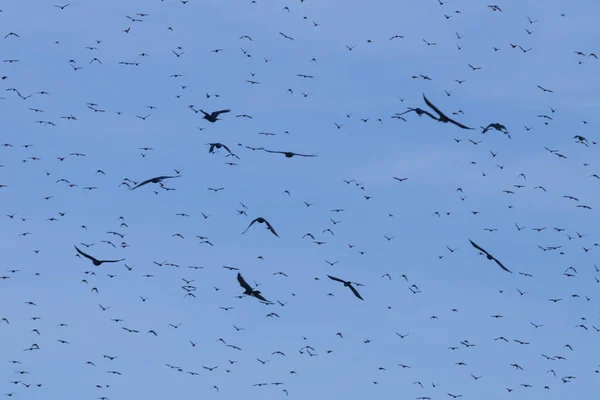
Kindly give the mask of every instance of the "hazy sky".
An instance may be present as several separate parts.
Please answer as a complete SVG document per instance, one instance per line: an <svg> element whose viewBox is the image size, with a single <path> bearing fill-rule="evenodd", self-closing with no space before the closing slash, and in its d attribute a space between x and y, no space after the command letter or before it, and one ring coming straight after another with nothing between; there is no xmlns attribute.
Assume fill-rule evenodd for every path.
<svg viewBox="0 0 600 400"><path fill-rule="evenodd" d="M3 257L0 286L0 356L0 393L20 399L68 399L259 398L331 398L450 398L448 393L467 399L585 399L598 390L600 320L598 316L597 221L600 169L595 141L600 80L597 40L599 3L592 1L501 1L497 12L481 2L449 1L258 1L77 1L67 2L7 0L0 2L0 118L0 163L0 250ZM466 130L409 112L405 121L389 118L412 107L427 109L422 94L447 115L476 130ZM274 305L265 305L242 294L235 272L222 266L234 267ZM159 185L149 184L132 191L120 183L178 173L182 176ZM127 260L98 267L77 256L74 245L98 258ZM505 272L469 245L469 238L488 250L514 273ZM357 282L364 302L326 274ZM251 150L244 146L318 155L307 159ZM194 111L232 109L213 124ZM241 235L255 217L265 217L278 233L278 239L258 223ZM240 158L229 157L223 148L209 155L209 142L221 142ZM481 127L496 122L505 125L511 137L493 129L482 135ZM184 278L196 289L185 297ZM576 142L574 135L585 136L586 144Z"/></svg>

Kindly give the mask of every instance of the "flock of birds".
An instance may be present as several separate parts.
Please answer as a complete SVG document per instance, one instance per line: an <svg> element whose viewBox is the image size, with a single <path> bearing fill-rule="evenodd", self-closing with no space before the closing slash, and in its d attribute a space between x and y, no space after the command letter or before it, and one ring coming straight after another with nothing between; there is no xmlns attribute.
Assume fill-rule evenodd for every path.
<svg viewBox="0 0 600 400"><path fill-rule="evenodd" d="M593 259L600 241L594 235L598 179L593 95L599 61L593 49L572 48L571 35L593 30L585 13L522 12L526 3L468 4L459 0L429 0L410 5L347 4L338 16L327 14L334 5L305 0L291 2L163 0L129 1L117 4L46 3L31 10L19 1L1 6L0 108L5 122L0 137L0 199L4 270L0 272L0 392L7 397L29 399L70 397L106 400L190 396L258 396L262 398L392 396L429 400L446 398L551 399L590 397L600 379L598 290L600 270ZM377 38L359 36L361 29L346 22L372 18L370 32L407 29ZM390 77L399 64L429 66L429 72ZM388 6L408 10L400 25L388 26L396 12L382 13ZM496 36L501 28L514 39L503 44ZM351 44L339 34L356 30ZM435 42L416 35L430 30ZM457 32L470 23L471 34Z"/></svg>

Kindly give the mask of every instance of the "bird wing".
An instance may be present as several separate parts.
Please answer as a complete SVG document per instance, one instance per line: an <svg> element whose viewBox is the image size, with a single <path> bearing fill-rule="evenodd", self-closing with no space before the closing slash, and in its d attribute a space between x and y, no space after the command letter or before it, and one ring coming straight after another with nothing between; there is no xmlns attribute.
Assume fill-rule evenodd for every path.
<svg viewBox="0 0 600 400"><path fill-rule="evenodd" d="M231 111L230 109L227 109L223 110L215 111L211 114L216 117L217 116L223 113L227 113Z"/></svg>
<svg viewBox="0 0 600 400"><path fill-rule="evenodd" d="M232 154L230 150L226 145L222 144L221 146L231 154Z"/></svg>
<svg viewBox="0 0 600 400"><path fill-rule="evenodd" d="M276 151L270 150L263 148L258 148L261 150L271 153L285 154L285 152L281 151Z"/></svg>
<svg viewBox="0 0 600 400"><path fill-rule="evenodd" d="M489 253L485 250L479 246L471 240L469 238L469 240L473 247L474 247L487 255L489 255Z"/></svg>
<svg viewBox="0 0 600 400"><path fill-rule="evenodd" d="M293 154L297 156L308 157L316 157L316 155L310 154L303 154L295 153Z"/></svg>
<svg viewBox="0 0 600 400"><path fill-rule="evenodd" d="M78 253L87 258L93 261L98 261L93 257L85 253L75 246L74 246Z"/></svg>
<svg viewBox="0 0 600 400"><path fill-rule="evenodd" d="M341 279L328 275L327 275L329 278L335 281L342 282L340 283L345 283L345 281Z"/></svg>
<svg viewBox="0 0 600 400"><path fill-rule="evenodd" d="M349 285L349 287L352 291L356 297L362 300L364 300L355 288L351 285Z"/></svg>
<svg viewBox="0 0 600 400"><path fill-rule="evenodd" d="M124 261L126 259L121 259L119 260L100 260L100 262L105 263L112 263Z"/></svg>
<svg viewBox="0 0 600 400"><path fill-rule="evenodd" d="M463 129L473 130L475 128L471 128L464 125L452 119L448 118L448 122L452 123L457 126Z"/></svg>
<svg viewBox="0 0 600 400"><path fill-rule="evenodd" d="M512 273L512 271L511 271L504 266L500 261L495 258L492 259L504 270L510 273Z"/></svg>
<svg viewBox="0 0 600 400"><path fill-rule="evenodd" d="M262 301L268 303L272 303L266 299L259 293L255 293L253 296Z"/></svg>
<svg viewBox="0 0 600 400"><path fill-rule="evenodd" d="M252 291L252 289L244 279L240 273L238 273L237 278L237 279L239 283L244 289L248 291Z"/></svg>
<svg viewBox="0 0 600 400"><path fill-rule="evenodd" d="M268 228L275 236L279 237L278 235L270 223L266 220L265 221L265 222Z"/></svg>
<svg viewBox="0 0 600 400"><path fill-rule="evenodd" d="M152 180L153 179L149 179L144 181L132 188L129 190L133 190L140 187L145 185L151 182Z"/></svg>
<svg viewBox="0 0 600 400"><path fill-rule="evenodd" d="M446 117L445 114L444 114L428 100L424 94L423 95L424 100L428 106L432 109L441 117L443 116Z"/></svg>
<svg viewBox="0 0 600 400"><path fill-rule="evenodd" d="M242 232L242 234L246 233L251 226L259 219L257 218L252 221L244 232Z"/></svg>

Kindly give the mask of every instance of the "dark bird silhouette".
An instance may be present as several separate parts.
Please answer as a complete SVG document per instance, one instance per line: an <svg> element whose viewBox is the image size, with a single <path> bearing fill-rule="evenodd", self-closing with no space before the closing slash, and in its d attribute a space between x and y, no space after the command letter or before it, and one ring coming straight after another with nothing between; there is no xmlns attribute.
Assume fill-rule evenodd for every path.
<svg viewBox="0 0 600 400"><path fill-rule="evenodd" d="M114 260L99 260L85 253L79 249L75 246L74 246L78 253L86 258L90 259L93 263L95 266L99 266L104 263L112 263L124 261L126 259Z"/></svg>
<svg viewBox="0 0 600 400"><path fill-rule="evenodd" d="M161 176L152 178L144 181L130 189L131 190L133 190L149 183L160 183L165 179L177 178L181 176L182 175L177 175L175 176Z"/></svg>
<svg viewBox="0 0 600 400"><path fill-rule="evenodd" d="M343 283L345 287L351 288L350 289L356 297L362 300L364 300L358 292L353 286L351 281L345 281L341 279L328 275L327 275L330 279L335 281Z"/></svg>
<svg viewBox="0 0 600 400"><path fill-rule="evenodd" d="M428 116L433 119L443 123L451 123L461 128L470 130L475 129L466 126L448 117L443 113L428 100L423 93L423 97L426 103L438 116L438 118L431 113L422 109L418 108L409 108L409 110L397 115L400 116L409 112L413 112L417 113L417 115L421 116L424 114Z"/></svg>
<svg viewBox="0 0 600 400"><path fill-rule="evenodd" d="M471 240L469 238L469 240L473 247L474 247L486 255L487 259L495 261L502 269L510 273L512 273L512 271L511 271L505 267L502 263L493 256L486 251Z"/></svg>
<svg viewBox="0 0 600 400"><path fill-rule="evenodd" d="M219 120L218 116L223 113L227 113L231 111L230 109L221 110L219 111L215 111L211 113L207 113L201 109L200 111L204 114L203 118L213 123Z"/></svg>
<svg viewBox="0 0 600 400"><path fill-rule="evenodd" d="M266 299L262 296L260 291L252 289L252 287L247 283L239 272L238 271L237 279L241 287L245 290L243 294L250 296L255 297L260 300L268 303L272 303Z"/></svg>
<svg viewBox="0 0 600 400"><path fill-rule="evenodd" d="M264 148L259 148L259 149L269 153L284 154L286 158L291 158L295 156L306 157L317 157L317 155L296 153L292 152L278 151L269 150Z"/></svg>
<svg viewBox="0 0 600 400"><path fill-rule="evenodd" d="M279 237L278 235L270 223L265 219L261 217L257 217L252 221L244 232L242 232L242 234L246 233L252 225L256 222L260 223L264 223L266 224L268 229L277 237Z"/></svg>

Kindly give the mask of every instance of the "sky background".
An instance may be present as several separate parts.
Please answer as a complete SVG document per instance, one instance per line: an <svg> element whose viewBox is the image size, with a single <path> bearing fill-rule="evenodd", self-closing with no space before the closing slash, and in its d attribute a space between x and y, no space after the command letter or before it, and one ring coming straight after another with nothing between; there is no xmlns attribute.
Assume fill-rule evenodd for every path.
<svg viewBox="0 0 600 400"><path fill-rule="evenodd" d="M0 1L0 62L0 77L1 144L0 163L0 250L3 256L0 289L0 331L0 392L20 399L214 398L260 397L270 399L299 398L449 398L448 393L467 399L560 399L589 397L598 387L600 320L598 315L597 204L600 188L596 135L600 60L587 56L597 48L599 5L593 1L502 1L496 13L481 2L393 1L188 1L73 1L61 11L54 1ZM465 130L410 113L403 122L389 117L410 107L425 107L423 93L444 112L476 130ZM130 192L121 182L174 174L179 169L182 177L165 181L168 192L153 183ZM222 266L235 268L274 305L243 297L234 272ZM469 246L470 237L515 272L508 274ZM77 256L73 244L100 259L127 259L98 267ZM362 302L326 274L361 283ZM308 159L248 150L245 146L319 155ZM189 107L208 111L232 109L213 125ZM278 239L257 223L242 236L251 220L261 215L274 226ZM505 124L512 138L492 129L483 136L479 127L493 122ZM223 142L240 158L227 157L224 149L208 154L208 142ZM182 278L193 281L195 297L185 297ZM589 147L575 142L574 134L588 138ZM206 236L214 246L200 243L196 236ZM310 231L322 245L302 236ZM546 252L538 247L563 246ZM543 146L567 156L559 158ZM41 349L26 352L35 342ZM96 113L85 103L97 103Z"/></svg>

